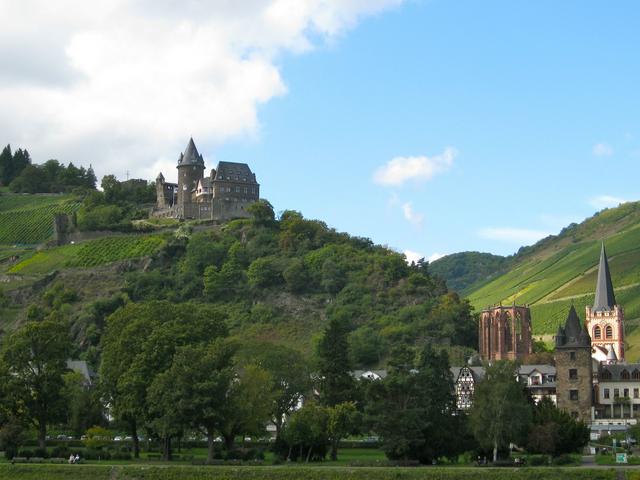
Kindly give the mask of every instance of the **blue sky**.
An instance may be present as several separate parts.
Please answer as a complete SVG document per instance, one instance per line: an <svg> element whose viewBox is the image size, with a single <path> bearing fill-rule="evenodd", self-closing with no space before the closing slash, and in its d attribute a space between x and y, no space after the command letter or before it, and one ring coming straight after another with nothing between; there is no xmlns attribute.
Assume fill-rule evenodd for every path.
<svg viewBox="0 0 640 480"><path fill-rule="evenodd" d="M0 13L7 19L0 41L0 130L11 145L27 147L37 163L52 158L95 167L98 176L110 173L153 179L160 170L173 181L176 159L192 134L209 167L219 160L248 162L257 174L264 195L280 211L292 208L341 230L424 257L469 250L508 254L604 207L640 198L640 110L639 3L594 1L296 0L244 0L240 2L211 2L207 0L115 0L109 3L62 0L63 6L43 0L0 3Z"/></svg>
<svg viewBox="0 0 640 480"><path fill-rule="evenodd" d="M287 55L279 60L288 93L259 109L261 129L255 138L229 142L214 153L217 159L251 162L262 184L262 193L279 210L294 208L308 217L322 219L335 228L368 237L402 251L409 250L426 256L468 250L508 254L546 233L555 233L572 221L580 221L601 208L639 197L638 179L640 158L639 32L640 5L630 2L540 2L414 1L362 21L353 31L307 55ZM430 178L387 187L374 182L374 172L395 157L441 156L448 146L458 151L450 165Z"/></svg>

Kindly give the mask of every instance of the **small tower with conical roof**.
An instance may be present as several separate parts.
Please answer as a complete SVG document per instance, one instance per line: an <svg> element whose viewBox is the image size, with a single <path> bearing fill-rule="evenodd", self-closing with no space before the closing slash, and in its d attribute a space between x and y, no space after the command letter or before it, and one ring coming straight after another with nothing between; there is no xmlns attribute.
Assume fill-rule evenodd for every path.
<svg viewBox="0 0 640 480"><path fill-rule="evenodd" d="M575 308L571 306L565 325L558 328L558 332L555 338L555 348L554 357L556 365L556 387L557 407L586 422L592 421L592 373L591 340L585 326L582 325Z"/></svg>
<svg viewBox="0 0 640 480"><path fill-rule="evenodd" d="M193 203L193 192L199 180L203 179L205 167L203 157L198 151L192 138L191 137L185 150L179 157L177 166L178 172L178 189L177 196L178 216L184 218L192 216L190 213Z"/></svg>
<svg viewBox="0 0 640 480"><path fill-rule="evenodd" d="M623 362L625 358L624 341L624 313L622 308L617 304L614 292L605 246L602 242L600 258L598 269L595 298L593 307L586 306L586 326L591 336L593 346L601 346L609 350L613 347L618 361Z"/></svg>

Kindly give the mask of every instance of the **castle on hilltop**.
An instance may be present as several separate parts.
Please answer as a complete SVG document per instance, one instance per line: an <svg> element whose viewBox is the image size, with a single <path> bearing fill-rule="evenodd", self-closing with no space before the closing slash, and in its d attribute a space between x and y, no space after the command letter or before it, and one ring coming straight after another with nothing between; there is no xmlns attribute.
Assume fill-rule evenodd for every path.
<svg viewBox="0 0 640 480"><path fill-rule="evenodd" d="M209 176L204 177L205 167L203 156L198 152L192 137L184 152L180 154L177 165L178 173L178 184L167 182L161 172L156 179L157 202L151 216L185 219L214 220L222 221L250 216L245 209L251 204L259 200L259 185L254 174L246 163L219 162L216 169L212 169Z"/></svg>

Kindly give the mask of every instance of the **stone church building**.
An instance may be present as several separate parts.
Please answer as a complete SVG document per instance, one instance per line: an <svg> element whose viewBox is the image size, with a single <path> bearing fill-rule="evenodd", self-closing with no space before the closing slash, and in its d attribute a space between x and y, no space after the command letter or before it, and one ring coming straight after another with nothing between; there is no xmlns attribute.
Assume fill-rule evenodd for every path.
<svg viewBox="0 0 640 480"><path fill-rule="evenodd" d="M209 175L205 176L205 165L203 157L198 151L192 138L191 138L184 152L180 154L177 164L178 174L178 184L166 182L161 172L156 179L157 202L151 216L185 219L212 220L222 221L250 216L245 209L251 204L259 200L259 185L254 174L246 163L219 162L216 168L211 170Z"/></svg>

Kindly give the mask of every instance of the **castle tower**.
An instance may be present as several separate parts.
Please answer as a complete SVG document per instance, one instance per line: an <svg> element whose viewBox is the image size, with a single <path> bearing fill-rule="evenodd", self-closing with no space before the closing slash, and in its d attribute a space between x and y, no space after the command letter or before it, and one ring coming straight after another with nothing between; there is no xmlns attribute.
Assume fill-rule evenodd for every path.
<svg viewBox="0 0 640 480"><path fill-rule="evenodd" d="M586 306L586 326L594 346L601 346L608 350L613 348L618 361L623 362L625 357L624 344L624 311L616 302L607 257L603 241L602 245L597 280L595 299L593 307Z"/></svg>
<svg viewBox="0 0 640 480"><path fill-rule="evenodd" d="M178 216L184 218L193 216L191 211L193 202L192 193L196 186L199 180L203 179L205 167L202 155L199 154L192 138L190 138L188 145L184 152L180 155L177 166L178 172L178 191L177 196Z"/></svg>
<svg viewBox="0 0 640 480"><path fill-rule="evenodd" d="M520 359L532 353L531 324L531 318L529 308L525 306L514 306L499 306L488 308L481 312L479 324L479 352L482 358L487 361L498 360L511 360Z"/></svg>
<svg viewBox="0 0 640 480"><path fill-rule="evenodd" d="M590 422L592 418L592 373L591 340L585 326L582 326L573 305L570 310L564 327L560 326L555 339L556 343L554 355L556 370L557 407L586 422Z"/></svg>

